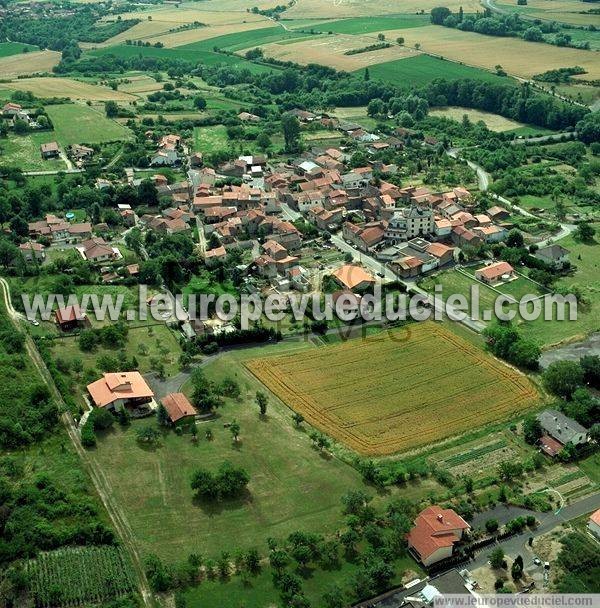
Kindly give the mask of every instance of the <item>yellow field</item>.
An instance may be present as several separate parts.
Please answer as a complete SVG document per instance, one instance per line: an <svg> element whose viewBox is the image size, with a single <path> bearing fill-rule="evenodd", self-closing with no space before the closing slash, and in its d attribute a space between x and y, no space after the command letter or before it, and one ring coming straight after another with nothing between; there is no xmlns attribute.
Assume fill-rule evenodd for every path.
<svg viewBox="0 0 600 608"><path fill-rule="evenodd" d="M422 11L428 13L433 8L441 5L438 0L297 0L296 4L285 12L286 17L298 19L311 18L330 18L370 16L405 13L416 13ZM476 12L482 8L477 0L446 0L442 5L457 11L461 5L465 12Z"/></svg>
<svg viewBox="0 0 600 608"><path fill-rule="evenodd" d="M209 25L239 24L244 21L249 22L265 22L269 21L266 17L244 11L236 12L221 10L209 10L206 3L202 3L203 9L199 8L197 4L193 6L174 8L170 7L160 8L153 8L149 10L134 11L122 14L122 19L140 19L149 23L157 22L166 23L170 23L172 27L197 21ZM148 20L149 15L152 19Z"/></svg>
<svg viewBox="0 0 600 608"><path fill-rule="evenodd" d="M40 72L51 72L52 68L59 63L61 55L59 52L51 51L40 51L21 54L0 58L0 74L2 78L9 78Z"/></svg>
<svg viewBox="0 0 600 608"><path fill-rule="evenodd" d="M415 51L408 48L395 45L385 49L352 55L343 54L348 50L366 47L377 42L372 37L345 35L340 34L317 39L313 38L302 40L296 43L291 43L287 40L285 44L273 43L261 46L266 56L285 61L292 61L303 64L317 63L341 70L351 71L375 64L404 58L415 55Z"/></svg>
<svg viewBox="0 0 600 608"><path fill-rule="evenodd" d="M597 52L568 48L558 47L542 43L534 43L512 38L508 39L482 35L439 26L430 25L425 27L385 32L387 38L392 40L399 35L403 36L408 47L420 42L422 50L473 66L492 69L499 63L510 74L526 78L558 67L581 66L587 70L586 79L600 79L600 63Z"/></svg>
<svg viewBox="0 0 600 608"><path fill-rule="evenodd" d="M568 23L578 25L600 25L600 15L582 14L581 12L595 7L590 3L583 3L579 0L529 0L526 7L520 7L511 5L510 9L518 13L525 14L530 18L539 18L545 20L555 20L559 22ZM500 3L500 7L508 6L506 0Z"/></svg>
<svg viewBox="0 0 600 608"><path fill-rule="evenodd" d="M304 416L308 422L364 455L380 456L433 443L524 411L537 402L538 394L527 378L436 323L430 322L408 326L391 334L384 334L293 355L252 360L246 364L251 372L290 407Z"/></svg>
<svg viewBox="0 0 600 608"><path fill-rule="evenodd" d="M440 116L458 121L462 121L463 116L467 115L469 119L473 124L482 120L491 131L500 132L513 130L524 126L522 123L508 119L496 114L472 109L453 106L449 107L433 109L428 113L433 116Z"/></svg>
<svg viewBox="0 0 600 608"><path fill-rule="evenodd" d="M42 97L67 97L73 99L78 99L96 101L105 101L109 100L124 101L133 101L137 98L123 91L114 91L108 87L99 86L67 78L39 77L41 78L31 78L12 81L8 83L0 83L0 89L19 90L31 91L34 95Z"/></svg>
<svg viewBox="0 0 600 608"><path fill-rule="evenodd" d="M148 93L163 89L164 83L160 83L150 76L135 76L133 77L129 77L130 83L119 84L119 90L126 93L136 94L139 93Z"/></svg>

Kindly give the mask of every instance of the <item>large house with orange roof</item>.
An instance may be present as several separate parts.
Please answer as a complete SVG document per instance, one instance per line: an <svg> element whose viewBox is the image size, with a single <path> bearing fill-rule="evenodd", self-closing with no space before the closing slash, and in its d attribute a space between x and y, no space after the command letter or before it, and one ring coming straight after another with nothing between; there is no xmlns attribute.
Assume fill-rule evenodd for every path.
<svg viewBox="0 0 600 608"><path fill-rule="evenodd" d="M359 266L349 264L345 264L333 272L332 276L341 287L352 292L361 292L371 287L375 282L374 277Z"/></svg>
<svg viewBox="0 0 600 608"><path fill-rule="evenodd" d="M407 535L408 547L415 556L425 567L452 556L455 544L460 541L470 528L469 524L452 509L443 509L435 504L423 510L416 518L415 525Z"/></svg>
<svg viewBox="0 0 600 608"><path fill-rule="evenodd" d="M154 394L140 373L136 371L129 372L105 373L102 378L88 385L87 388L91 403L95 406L115 410L119 410L125 407L136 407L151 402L154 396Z"/></svg>

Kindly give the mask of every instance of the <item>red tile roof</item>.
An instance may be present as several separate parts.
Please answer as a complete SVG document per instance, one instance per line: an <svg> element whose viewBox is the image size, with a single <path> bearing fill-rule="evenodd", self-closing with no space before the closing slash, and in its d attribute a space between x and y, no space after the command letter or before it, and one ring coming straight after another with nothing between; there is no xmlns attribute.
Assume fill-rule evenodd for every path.
<svg viewBox="0 0 600 608"><path fill-rule="evenodd" d="M198 412L183 393L171 393L162 398L162 403L166 410L172 422L175 423L183 418L191 416L196 416Z"/></svg>
<svg viewBox="0 0 600 608"><path fill-rule="evenodd" d="M422 559L426 559L441 548L451 546L461 538L455 531L468 530L470 525L452 509L443 509L438 506L434 505L423 510L415 520L415 526L406 537L410 546L414 548Z"/></svg>

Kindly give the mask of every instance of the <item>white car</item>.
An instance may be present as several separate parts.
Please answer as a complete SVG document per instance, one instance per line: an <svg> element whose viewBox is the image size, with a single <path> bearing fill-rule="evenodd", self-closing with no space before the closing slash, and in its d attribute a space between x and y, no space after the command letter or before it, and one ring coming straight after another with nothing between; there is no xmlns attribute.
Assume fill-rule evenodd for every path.
<svg viewBox="0 0 600 608"><path fill-rule="evenodd" d="M38 321L34 318L28 318L28 320L31 324L35 326L39 326L39 321Z"/></svg>

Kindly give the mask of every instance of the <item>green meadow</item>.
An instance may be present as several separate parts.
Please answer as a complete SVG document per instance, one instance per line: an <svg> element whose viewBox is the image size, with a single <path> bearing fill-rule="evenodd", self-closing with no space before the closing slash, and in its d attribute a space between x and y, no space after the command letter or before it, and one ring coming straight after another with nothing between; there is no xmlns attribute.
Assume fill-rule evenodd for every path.
<svg viewBox="0 0 600 608"><path fill-rule="evenodd" d="M397 60L369 66L370 78L378 78L399 86L406 85L414 86L424 85L437 78L444 78L450 80L468 78L493 83L506 83L512 80L500 77L487 71L423 54L411 58ZM355 73L364 74L364 68Z"/></svg>

